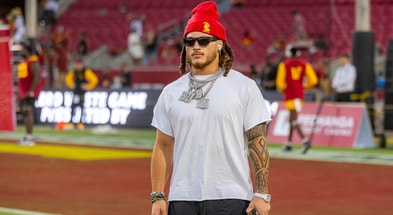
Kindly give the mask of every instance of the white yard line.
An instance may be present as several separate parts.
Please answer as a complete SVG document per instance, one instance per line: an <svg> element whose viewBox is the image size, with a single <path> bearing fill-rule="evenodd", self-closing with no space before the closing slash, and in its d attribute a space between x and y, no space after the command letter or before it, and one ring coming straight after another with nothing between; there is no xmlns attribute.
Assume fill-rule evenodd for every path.
<svg viewBox="0 0 393 215"><path fill-rule="evenodd" d="M56 215L54 214L46 213L30 211L26 210L15 209L9 208L0 207L0 212L5 213L9 213L11 215Z"/></svg>

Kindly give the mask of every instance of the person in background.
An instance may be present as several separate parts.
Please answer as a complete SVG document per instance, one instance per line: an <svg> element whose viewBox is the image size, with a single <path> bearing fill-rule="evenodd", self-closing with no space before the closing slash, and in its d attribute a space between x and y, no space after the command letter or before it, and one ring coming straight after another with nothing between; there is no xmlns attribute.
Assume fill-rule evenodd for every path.
<svg viewBox="0 0 393 215"><path fill-rule="evenodd" d="M219 16L216 3L212 0L200 4L194 8L183 33L183 46L180 59L180 71L181 77L168 85L164 88L154 108L152 124L157 130L151 161L152 205L152 215L166 215L185 214L190 215L245 214L250 215L255 212L261 215L268 215L270 208L270 197L268 190L269 156L266 140L266 134L267 124L270 120L270 114L263 97L255 81L232 69L234 54L227 42L226 29L218 20ZM169 208L164 191L168 178L172 178L168 198ZM254 172L255 191L250 174L250 169ZM189 64L190 72L186 71Z"/></svg>
<svg viewBox="0 0 393 215"><path fill-rule="evenodd" d="M284 52L287 44L287 40L284 35L284 34L281 33L280 35L279 33L275 41L272 42L269 46L267 50L267 53L270 54L282 52Z"/></svg>
<svg viewBox="0 0 393 215"><path fill-rule="evenodd" d="M317 93L316 100L318 101L325 100L329 100L331 88L331 81L328 75L330 73L328 72L329 66L329 61L325 58L320 58L314 67L314 69L318 78L318 86L319 93Z"/></svg>
<svg viewBox="0 0 393 215"><path fill-rule="evenodd" d="M306 29L305 20L302 14L298 11L294 10L295 11L291 11L291 12L293 19L292 24L293 32L295 39L296 40L300 40L306 38L308 38L308 34Z"/></svg>
<svg viewBox="0 0 393 215"><path fill-rule="evenodd" d="M329 46L328 47L328 43L325 39L323 34L320 34L316 37L318 38L314 41L313 45L316 49L318 51L322 52L324 57L325 56L326 56L327 51Z"/></svg>
<svg viewBox="0 0 393 215"><path fill-rule="evenodd" d="M231 0L232 7L240 9L244 7L246 4L246 0Z"/></svg>
<svg viewBox="0 0 393 215"><path fill-rule="evenodd" d="M24 21L23 15L22 11L20 7L16 7L12 9L7 16L7 19L11 27L11 35L12 33L11 43L18 44L20 43L25 36L26 31Z"/></svg>
<svg viewBox="0 0 393 215"><path fill-rule="evenodd" d="M267 79L265 89L268 90L277 90L276 82L277 76L278 68L281 62L284 61L285 57L284 56L280 56L273 65L271 69L267 75Z"/></svg>
<svg viewBox="0 0 393 215"><path fill-rule="evenodd" d="M288 58L279 64L276 83L277 89L282 92L286 108L289 112L289 133L287 142L282 150L287 152L292 151L292 141L294 130L298 133L303 143L302 154L305 154L311 146L310 142L303 133L298 121L297 120L298 114L301 110L304 100L304 91L313 87L318 83L318 79L314 70L310 63L300 58L300 50L294 47L288 46L286 52Z"/></svg>
<svg viewBox="0 0 393 215"><path fill-rule="evenodd" d="M113 82L113 77L111 73L111 68L108 66L107 66L103 68L101 74L102 74L100 78L100 87L105 89L109 89Z"/></svg>
<svg viewBox="0 0 393 215"><path fill-rule="evenodd" d="M88 37L87 36L85 31L81 31L79 35L79 40L77 46L76 55L77 53L77 58L81 58L85 57L88 53L88 49L90 41Z"/></svg>
<svg viewBox="0 0 393 215"><path fill-rule="evenodd" d="M68 54L69 48L69 36L68 32L65 31L64 26L59 25L61 26L57 26L53 40L54 47L56 51L56 66L58 73L57 79L56 82L56 87L59 88L64 88L65 86L65 77L68 71L68 64L69 56L68 58L69 52Z"/></svg>
<svg viewBox="0 0 393 215"><path fill-rule="evenodd" d="M247 48L250 48L251 47L254 40L254 38L252 34L249 30L245 30L243 33L242 38L242 45Z"/></svg>
<svg viewBox="0 0 393 215"><path fill-rule="evenodd" d="M251 64L250 67L250 78L254 80L257 84L257 85L260 89L262 88L261 75L257 70L257 68L255 64Z"/></svg>
<svg viewBox="0 0 393 215"><path fill-rule="evenodd" d="M75 68L69 72L66 76L66 84L73 92L73 99L71 107L71 115L69 123L65 125L65 129L72 129L75 125L72 123L77 123L77 129L82 130L85 128L82 122L84 111L83 113L84 107L84 97L86 92L93 89L97 86L99 80L96 74L90 69L85 67L82 59L76 59L75 63ZM76 109L78 106L80 109L80 116L76 116Z"/></svg>
<svg viewBox="0 0 393 215"><path fill-rule="evenodd" d="M148 31L144 39L145 57L145 64L153 64L157 62L158 56L158 52L157 47L158 49L158 43L157 36L154 30L149 30L151 31Z"/></svg>
<svg viewBox="0 0 393 215"><path fill-rule="evenodd" d="M43 25L54 25L56 21L56 13L57 13L59 8L57 0L43 0L42 3L42 10L40 16L40 24Z"/></svg>
<svg viewBox="0 0 393 215"><path fill-rule="evenodd" d="M42 77L41 68L38 56L34 54L34 47L31 41L27 40L22 40L20 43L21 47L22 45L21 56L25 59L19 63L17 67L18 85L19 91L20 109L22 113L24 118L25 130L26 133L23 138L19 141L19 145L26 146L32 146L36 144L33 137L34 117L35 100L37 99L44 85L44 80Z"/></svg>
<svg viewBox="0 0 393 215"><path fill-rule="evenodd" d="M177 48L176 50L176 45L173 39L169 39L163 43L163 45L160 50L159 56L160 62L167 64L171 64L175 62L177 63L178 61L178 56L179 56Z"/></svg>
<svg viewBox="0 0 393 215"><path fill-rule="evenodd" d="M137 29L131 29L131 30L128 36L127 42L128 46L128 50L132 60L135 65L141 65L143 59L145 54L144 52L144 48L142 39L140 35L138 34Z"/></svg>
<svg viewBox="0 0 393 215"><path fill-rule="evenodd" d="M357 76L356 72L356 68L350 63L350 59L349 54L345 53L344 53L340 55L340 67L338 67L334 75L332 82L332 87L334 90L336 94L335 99L335 101L340 102L351 102L350 96L353 92L355 88L356 76Z"/></svg>
<svg viewBox="0 0 393 215"><path fill-rule="evenodd" d="M120 79L122 87L125 88L131 88L132 86L132 75L130 70L128 69L126 64L123 64L121 68L121 79Z"/></svg>
<svg viewBox="0 0 393 215"><path fill-rule="evenodd" d="M128 6L125 1L126 0L123 0L119 3L118 8L118 12L121 14L127 14L129 10L128 7Z"/></svg>
<svg viewBox="0 0 393 215"><path fill-rule="evenodd" d="M126 17L130 25L130 30L135 30L139 37L141 38L143 37L144 27L145 15L136 13L128 13Z"/></svg>
<svg viewBox="0 0 393 215"><path fill-rule="evenodd" d="M265 61L260 73L260 82L263 89L269 89L268 84L268 77L274 66L273 57L274 56L268 55L266 56L265 57ZM271 82L272 83L273 83L275 87L275 78L277 77L273 77ZM274 86L271 84L270 87Z"/></svg>

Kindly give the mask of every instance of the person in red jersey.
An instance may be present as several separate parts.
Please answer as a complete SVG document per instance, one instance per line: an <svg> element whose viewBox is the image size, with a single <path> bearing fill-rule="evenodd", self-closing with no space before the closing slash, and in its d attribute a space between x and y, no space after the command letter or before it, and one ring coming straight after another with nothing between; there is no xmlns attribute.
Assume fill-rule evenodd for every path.
<svg viewBox="0 0 393 215"><path fill-rule="evenodd" d="M17 71L19 92L19 98L21 107L21 111L24 117L24 121L26 132L25 136L19 141L19 145L31 146L35 144L33 137L34 115L34 105L35 101L43 87L44 83L42 77L40 64L38 56L34 54L32 42L28 40L25 40L20 43L22 47L21 56L25 59L19 63L17 67Z"/></svg>
<svg viewBox="0 0 393 215"><path fill-rule="evenodd" d="M309 89L313 87L318 83L318 79L315 72L310 63L300 58L300 50L296 48L289 46L286 51L287 59L279 64L276 82L277 89L282 92L284 97L285 105L289 112L289 118L290 128L288 138L288 140L283 149L285 151L292 151L291 141L292 143L293 132L296 131L302 139L303 144L302 153L305 154L311 146L310 141L305 137L299 124L297 120L298 112L300 112L302 106L304 101L304 90Z"/></svg>

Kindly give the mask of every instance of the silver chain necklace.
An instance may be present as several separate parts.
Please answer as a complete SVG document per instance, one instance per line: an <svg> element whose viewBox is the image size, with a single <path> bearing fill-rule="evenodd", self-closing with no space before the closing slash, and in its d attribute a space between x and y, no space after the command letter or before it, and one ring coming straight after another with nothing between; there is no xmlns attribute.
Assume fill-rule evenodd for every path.
<svg viewBox="0 0 393 215"><path fill-rule="evenodd" d="M211 76L205 80L200 80L196 78L192 75L192 72L189 73L189 86L188 90L183 92L178 101L182 101L188 103L192 101L194 99L197 101L196 108L203 109L207 109L209 106L209 99L205 98L213 86L216 80L222 75L224 71L223 69L220 69ZM204 93L203 91L203 87L207 85L207 84L211 83L208 87Z"/></svg>

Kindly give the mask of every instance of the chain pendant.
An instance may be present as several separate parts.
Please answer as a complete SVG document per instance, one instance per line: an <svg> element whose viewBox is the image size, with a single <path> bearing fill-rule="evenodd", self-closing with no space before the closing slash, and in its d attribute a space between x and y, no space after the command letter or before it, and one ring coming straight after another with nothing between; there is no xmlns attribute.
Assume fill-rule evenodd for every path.
<svg viewBox="0 0 393 215"><path fill-rule="evenodd" d="M191 93L187 91L184 91L179 99L181 101L188 103L193 99L194 95Z"/></svg>
<svg viewBox="0 0 393 215"><path fill-rule="evenodd" d="M198 100L197 101L196 107L200 109L207 109L209 106L209 99L203 98Z"/></svg>
<svg viewBox="0 0 393 215"><path fill-rule="evenodd" d="M196 89L195 92L195 99L197 99L198 100L203 98L203 91L200 87L199 89Z"/></svg>

